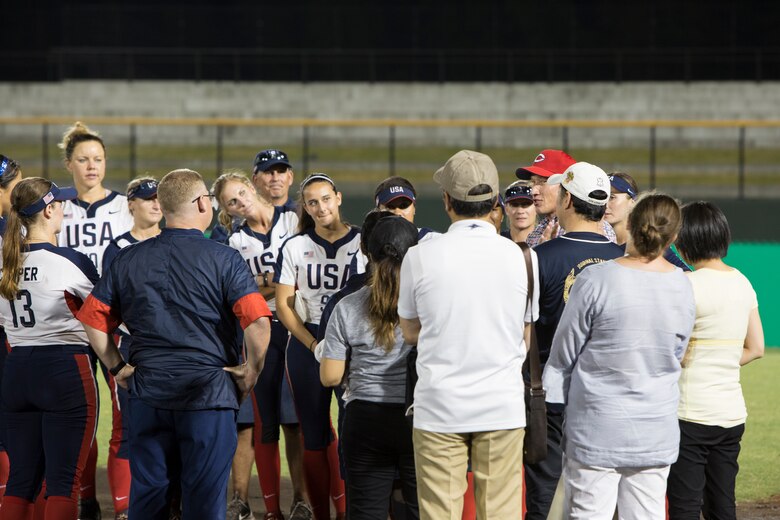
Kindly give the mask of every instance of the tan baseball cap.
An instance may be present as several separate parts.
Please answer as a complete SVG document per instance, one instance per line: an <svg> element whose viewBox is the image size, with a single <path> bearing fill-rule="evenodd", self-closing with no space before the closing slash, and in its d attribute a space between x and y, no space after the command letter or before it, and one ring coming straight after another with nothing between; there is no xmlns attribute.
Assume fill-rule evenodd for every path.
<svg viewBox="0 0 780 520"><path fill-rule="evenodd" d="M499 183L499 178L496 166L490 157L478 152L467 150L461 150L447 160L445 164L435 172L433 179L454 199L466 202L480 202L489 200L497 196L500 192ZM481 184L488 184L491 188L491 192L479 195L468 195L469 191Z"/></svg>

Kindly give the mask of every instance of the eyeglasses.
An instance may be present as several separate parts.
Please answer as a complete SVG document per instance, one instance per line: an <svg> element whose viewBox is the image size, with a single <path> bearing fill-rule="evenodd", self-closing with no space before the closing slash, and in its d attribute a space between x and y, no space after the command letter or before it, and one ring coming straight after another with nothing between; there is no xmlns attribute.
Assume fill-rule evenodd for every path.
<svg viewBox="0 0 780 520"><path fill-rule="evenodd" d="M191 203L195 203L196 202L200 199L204 197L208 197L210 201L210 202L214 200L215 196L215 195L210 193L206 193L195 198L191 201Z"/></svg>

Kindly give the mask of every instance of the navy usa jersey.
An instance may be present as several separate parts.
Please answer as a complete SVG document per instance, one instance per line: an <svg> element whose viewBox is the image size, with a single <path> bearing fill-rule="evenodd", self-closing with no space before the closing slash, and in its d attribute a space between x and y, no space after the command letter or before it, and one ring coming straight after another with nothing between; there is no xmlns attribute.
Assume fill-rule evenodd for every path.
<svg viewBox="0 0 780 520"><path fill-rule="evenodd" d="M306 316L300 316L305 322L319 324L322 312L330 297L344 287L353 270L360 274L365 271L366 259L360 250L360 231L353 227L345 236L333 243L327 241L317 235L312 228L286 241L279 252L274 281L279 284L295 286L306 307Z"/></svg>
<svg viewBox="0 0 780 520"><path fill-rule="evenodd" d="M95 266L98 272L102 272L102 259L105 249L114 238L129 231L133 225L133 220L127 205L127 197L111 190L105 198L92 204L88 204L78 199L63 202L63 219L61 231L58 238L58 245L74 249L88 256Z"/></svg>

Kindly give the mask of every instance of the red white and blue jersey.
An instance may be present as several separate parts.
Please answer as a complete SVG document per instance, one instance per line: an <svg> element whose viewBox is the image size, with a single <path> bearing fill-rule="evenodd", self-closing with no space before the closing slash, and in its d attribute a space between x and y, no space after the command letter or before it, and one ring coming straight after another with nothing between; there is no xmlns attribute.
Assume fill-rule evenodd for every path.
<svg viewBox="0 0 780 520"><path fill-rule="evenodd" d="M58 242L60 246L74 249L88 256L99 272L102 272L102 259L105 249L114 238L129 231L133 225L133 219L128 208L126 196L114 191L107 191L107 196L102 200L89 204L78 199L63 202L63 219L61 231L58 238Z"/></svg>
<svg viewBox="0 0 780 520"><path fill-rule="evenodd" d="M295 235L298 224L298 217L296 212L284 206L275 206L273 220L269 232L265 234L255 232L245 223L239 226L234 233L230 235L227 241L228 245L238 251L246 262L253 276L266 272L273 273L276 263L279 250L283 243L289 238ZM275 298L267 301L269 307L272 311L276 311Z"/></svg>
<svg viewBox="0 0 780 520"><path fill-rule="evenodd" d="M94 266L85 255L67 248L59 247L46 243L29 244L29 252L24 253L18 292L14 300L0 299L0 323L4 328L11 348L31 346L60 345L88 345L88 340L82 324L75 317L83 302L89 295L98 279L98 274Z"/></svg>
<svg viewBox="0 0 780 520"><path fill-rule="evenodd" d="M360 231L353 227L345 236L333 243L327 241L316 234L313 228L291 238L283 244L278 256L274 281L277 283L296 287L305 305L307 315L300 317L307 323L319 324L322 312L330 297L344 287L353 270L360 274L365 271L366 259L360 250Z"/></svg>

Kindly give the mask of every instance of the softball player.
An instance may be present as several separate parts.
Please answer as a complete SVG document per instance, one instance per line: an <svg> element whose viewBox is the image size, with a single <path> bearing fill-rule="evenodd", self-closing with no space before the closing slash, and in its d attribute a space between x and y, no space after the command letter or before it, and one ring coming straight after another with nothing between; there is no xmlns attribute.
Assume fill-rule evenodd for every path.
<svg viewBox="0 0 780 520"><path fill-rule="evenodd" d="M72 174L78 196L63 203L63 221L58 240L60 246L71 248L87 255L96 267L98 272L102 272L102 260L104 251L112 240L130 230L133 225L133 220L124 195L103 187L106 165L106 152L102 137L80 122L76 123L66 131L59 146L63 151L65 168ZM80 520L91 520L99 518L100 511L95 496L95 472L97 460L97 446L92 446L81 485L81 505L79 515ZM113 473L110 466L108 472Z"/></svg>
<svg viewBox="0 0 780 520"><path fill-rule="evenodd" d="M387 211L404 218L409 222L414 223L416 208L416 191L411 182L402 177L396 176L388 178L383 181L375 188L374 198L376 210ZM418 240L423 241L434 237L440 234L431 229L423 227L418 229Z"/></svg>
<svg viewBox="0 0 780 520"><path fill-rule="evenodd" d="M228 508L228 519L252 514L247 501L250 463L242 460L242 446L251 453L253 422L258 425L255 432L255 456L266 509L266 519L283 518L280 505L281 473L279 447L279 429L282 422L281 398L285 361L285 351L289 334L279 320L273 317L271 327L271 339L263 368L253 393L253 400L242 403L242 411L246 403L250 405L249 417L243 419L240 410L238 444L233 466L234 496ZM211 190L220 206L219 220L225 229L235 229L227 238L228 245L238 251L247 264L271 310L275 311L274 267L279 249L285 240L295 234L298 223L297 213L285 206L274 206L259 196L250 180L241 173L224 173L215 182ZM238 226L232 226L235 220L239 221Z"/></svg>
<svg viewBox="0 0 780 520"><path fill-rule="evenodd" d="M2 245L2 239L7 223L5 218L10 210L11 205L10 198L12 190L22 178L21 170L18 163L0 153L0 249ZM0 400L0 505L5 492L9 469L8 455L5 449L5 424L2 415L2 404ZM8 351L5 331L0 326L0 378Z"/></svg>
<svg viewBox="0 0 780 520"><path fill-rule="evenodd" d="M60 189L52 182L38 177L22 180L12 192L10 215L3 245L3 269L0 287L0 322L5 328L11 348L4 367L2 392L6 423L7 445L11 469L0 519L32 518L34 499L45 476L46 484L45 518L50 519L76 519L79 482L96 429L97 392L86 333L74 316L99 277L95 267L84 254L56 246L56 234L60 231L63 217L62 201L75 197L75 190Z"/></svg>
<svg viewBox="0 0 780 520"><path fill-rule="evenodd" d="M342 196L331 179L326 174L316 173L306 177L301 184L299 233L285 242L279 252L274 278L276 285L276 307L279 319L292 334L287 349L287 369L304 438L304 475L315 518L319 520L329 518L328 494L329 490L339 518L345 513L344 484L340 476L335 436L330 419L331 388L322 387L319 377L319 368L313 354L321 313L329 298L344 286L350 274L349 266L354 255L358 255L357 272L365 271L365 259L359 249L360 232L341 220L339 208ZM296 306L296 286L301 304Z"/></svg>
<svg viewBox="0 0 780 520"><path fill-rule="evenodd" d="M128 510L131 478L129 459L127 418L128 396L127 391L117 385L114 377L102 363L101 368L108 384L112 401L112 433L109 441L108 468L107 474L115 511L118 516ZM113 239L104 252L102 265L103 273L107 271L111 263L121 249L138 242L158 235L160 231L159 224L163 216L157 198L157 181L151 177L143 177L133 180L128 184L126 193L129 210L133 217L134 224L131 230ZM119 351L125 359L129 358L131 337L124 327L120 327L116 332L114 339Z"/></svg>

